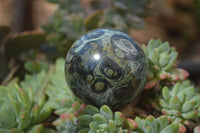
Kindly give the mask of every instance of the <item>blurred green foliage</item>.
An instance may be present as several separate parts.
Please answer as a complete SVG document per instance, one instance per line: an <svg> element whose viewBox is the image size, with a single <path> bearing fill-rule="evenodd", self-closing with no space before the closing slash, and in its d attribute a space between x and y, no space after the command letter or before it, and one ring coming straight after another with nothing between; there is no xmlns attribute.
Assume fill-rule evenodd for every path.
<svg viewBox="0 0 200 133"><path fill-rule="evenodd" d="M45 37L46 39L46 35L45 33L37 32L24 32L20 34L11 34L4 40L4 44L5 48L6 56L10 57L11 56L15 56L21 54L23 52L24 52L34 49L38 49L42 44L46 42Z"/></svg>
<svg viewBox="0 0 200 133"><path fill-rule="evenodd" d="M47 41L52 45L56 46L59 51L66 53L69 48L74 41L84 33L90 30L101 27L121 29L122 30L127 31L132 28L140 29L144 27L145 23L143 17L148 14L147 6L151 0L142 0L138 1L136 0L113 0L103 1L105 0L100 1L94 0L88 1L91 9L88 14L84 9L88 9L90 7L85 7L80 0L47 0L50 2L58 4L58 8L55 12L49 19L47 23L42 26L44 31L47 33ZM105 7L101 7L102 4Z"/></svg>

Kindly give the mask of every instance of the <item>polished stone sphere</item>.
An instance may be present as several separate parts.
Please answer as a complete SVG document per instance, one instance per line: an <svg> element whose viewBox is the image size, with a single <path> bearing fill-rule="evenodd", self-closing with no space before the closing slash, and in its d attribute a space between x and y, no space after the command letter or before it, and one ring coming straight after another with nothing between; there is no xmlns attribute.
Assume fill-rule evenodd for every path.
<svg viewBox="0 0 200 133"><path fill-rule="evenodd" d="M142 91L145 83L147 70L147 63L145 55L142 50L138 45L136 41L126 34L121 31L113 29L97 29L87 33L81 37L76 41L74 43L68 52L66 59L65 69L66 79L68 85L75 95L85 102L91 104L95 105L99 107L105 104L109 106L113 109L117 109L127 104L136 98Z"/></svg>

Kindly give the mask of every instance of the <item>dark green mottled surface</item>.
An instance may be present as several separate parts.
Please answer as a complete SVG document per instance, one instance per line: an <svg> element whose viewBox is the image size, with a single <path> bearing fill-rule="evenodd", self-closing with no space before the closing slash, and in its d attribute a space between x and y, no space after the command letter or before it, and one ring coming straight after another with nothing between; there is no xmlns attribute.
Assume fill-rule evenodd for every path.
<svg viewBox="0 0 200 133"><path fill-rule="evenodd" d="M132 40L129 36L122 32L117 30L111 29L98 29L87 33L76 41L72 46L67 55L66 60L65 73L66 71L66 80L69 86L74 93L74 94L87 103L93 104L100 107L101 105L106 104L110 106L111 108L116 109L128 103L134 99L143 89L146 78L147 66L146 60L145 56L143 52L136 42Z"/></svg>

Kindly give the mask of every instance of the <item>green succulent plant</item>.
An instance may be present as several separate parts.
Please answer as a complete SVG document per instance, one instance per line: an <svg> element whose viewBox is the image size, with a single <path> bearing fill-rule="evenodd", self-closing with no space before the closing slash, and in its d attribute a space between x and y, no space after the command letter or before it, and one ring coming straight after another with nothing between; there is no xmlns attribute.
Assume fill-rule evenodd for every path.
<svg viewBox="0 0 200 133"><path fill-rule="evenodd" d="M200 94L196 92L195 93L195 88L188 79L185 81L179 82L175 84L170 87L165 86L162 90L162 96L158 101L162 109L162 113L165 115L172 121L180 123L187 125L187 123L191 120L196 121L194 120L198 121L200 117Z"/></svg>
<svg viewBox="0 0 200 133"><path fill-rule="evenodd" d="M19 82L14 78L8 85L0 86L0 133L53 133L57 132L64 133L185 133L187 125L195 123L193 130L194 133L200 133L200 127L198 124L200 120L200 94L196 91L194 86L187 80L188 74L185 70L177 68L177 58L178 54L174 48L169 46L169 42L165 42L151 39L147 46L142 46L146 55L148 63L148 77L145 88L147 90L156 87L162 88L160 90L154 89L156 92L153 96L159 96L156 101L157 107L164 115L157 118L151 115L145 118L136 117L135 119L125 118L121 112L113 112L106 104L99 109L91 105L86 105L76 98L67 85L65 81L64 69L65 59L57 59L55 65L48 65L35 61L30 61L25 63L25 67L32 75L26 75L24 80ZM132 28L140 29L146 24L143 19L147 14L147 8L148 4L151 0L90 0L88 4L91 9L88 13L83 6L80 0L48 0L49 2L58 3L58 8L42 28L47 33L35 32L27 32L17 35L6 36L10 31L9 27L1 26L0 39L0 46L4 45L6 56L11 57L18 55L28 50L36 49L47 42L59 51L59 56L67 52L73 42L86 31L101 27L115 28L127 31ZM59 116L59 119L53 122L57 129L57 131L47 128L46 123L51 125L52 118ZM197 5L194 11L198 15L199 0L196 0ZM96 10L95 6L104 5ZM56 115L50 116L54 110ZM37 57L35 53L35 55L32 59Z"/></svg>
<svg viewBox="0 0 200 133"><path fill-rule="evenodd" d="M54 109L56 114L60 115L62 113L72 113L79 109L82 103L78 98L74 96L74 95L69 88L66 83L65 79L64 68L65 60L61 58L62 59L57 59L57 60L55 64L53 74L50 75L50 82L47 88L46 93L49 97L50 106Z"/></svg>
<svg viewBox="0 0 200 133"><path fill-rule="evenodd" d="M106 105L103 106L99 109L91 105L87 105L79 110L80 111L73 113L75 114L67 113L61 114L59 119L54 122L54 124L57 128L60 133L184 133L186 132L185 127L183 131L181 128L184 128L178 125L178 123L171 123L166 116L161 116L157 118L157 119L150 115L144 119L140 118L141 117L136 117L135 120L129 118L125 118L122 114L121 112L117 112L113 113L110 108Z"/></svg>
<svg viewBox="0 0 200 133"><path fill-rule="evenodd" d="M178 54L175 49L174 47L170 47L168 42L164 42L164 43L160 40L155 40L151 39L148 43L146 47L144 44L143 49L146 55L148 62L148 78L144 89L146 89L147 90L152 88L159 84L161 82L166 82L181 81L186 79L189 75L187 71L183 70L184 69L177 68L177 58Z"/></svg>
<svg viewBox="0 0 200 133"><path fill-rule="evenodd" d="M61 133L128 133L132 131L136 128L137 128L137 125L135 121L131 119L127 119L121 114L123 113L117 112L113 113L110 108L106 105L104 105L99 109L91 105L88 105L84 107L78 113L72 114L62 114L60 118L56 121L54 123L57 127L58 131Z"/></svg>
<svg viewBox="0 0 200 133"><path fill-rule="evenodd" d="M81 0L47 0L47 1L58 4L58 9L54 13L42 27L47 34L47 42L51 45L55 46L61 52L66 52L70 47L74 41L84 33L89 30L102 27L115 28L128 31L128 29L133 28L139 29L144 27L145 23L142 18L147 14L147 6L151 0L142 0L139 2L136 0L116 0L98 1L100 0L86 1L89 3L86 5L90 5L92 9L89 12L83 9L89 9L83 7L85 6L81 4ZM94 5L96 6L100 5L104 5L102 9L102 7L93 7Z"/></svg>
<svg viewBox="0 0 200 133"><path fill-rule="evenodd" d="M163 116L158 117L157 119L150 115L151 116L149 116L144 119L142 119L138 117L135 118L135 122L138 124L138 128L135 129L137 130L132 133L178 133L179 131L179 124L175 123L170 123L167 117Z"/></svg>
<svg viewBox="0 0 200 133"><path fill-rule="evenodd" d="M161 89L162 95L157 103L165 116L161 116L156 119L152 116L142 119L136 116L135 120L123 117L122 113L118 112L112 112L110 108L106 105L103 106L99 109L91 105L86 106L77 98L73 94L67 85L65 81L64 68L65 60L61 58L57 60L54 66L53 65L44 71L30 75L26 75L25 80L19 83L15 79L6 86L0 86L0 133L10 132L19 133L35 133L56 132L43 126L42 122L49 117L54 108L56 115L60 115L60 118L53 123L59 132L64 133L117 133L131 133L158 132L164 133L173 132L182 133L186 132L186 128L183 125L191 121L199 121L200 112L200 94L196 92L193 85L184 78L182 79L186 81L181 81L175 84L174 80L168 78L163 80L160 86L168 85L165 87ZM182 78L177 68L172 67L168 73L169 75L178 74ZM170 48L166 51L171 51L169 55L176 55L176 51ZM171 64L175 64L175 56L170 56ZM166 44L159 49L166 49L169 44ZM199 128L198 125L193 131L198 132ZM169 83L172 82L171 86L165 83ZM160 65L160 70L164 66ZM159 55L164 55L163 53L159 53ZM151 64L150 59L148 59L150 65ZM169 82L163 82L167 80ZM162 50L155 50L158 51Z"/></svg>
<svg viewBox="0 0 200 133"><path fill-rule="evenodd" d="M8 85L6 86L0 86L0 133L11 132L18 133L26 133L24 132L33 133L33 132L37 133L45 131L53 132L53 130L48 129L44 128L41 124L37 125L38 123L42 122L49 117L52 111L52 108L51 108L46 96L45 95L45 85L47 84L48 80L48 74L45 73L47 72L42 71L41 73L34 75L26 75L25 80L19 84L15 80Z"/></svg>
<svg viewBox="0 0 200 133"><path fill-rule="evenodd" d="M83 23L84 15L83 8L80 4L80 0L50 0L50 2L52 2L57 3L59 7L58 8L45 24L42 26L43 30L47 33L47 38L46 38L48 43L53 46L56 46L57 49L62 52L66 52L70 47L74 40L80 36L85 32L84 24Z"/></svg>
<svg viewBox="0 0 200 133"><path fill-rule="evenodd" d="M41 132L42 133L48 131L49 133L54 131L50 129L44 128L42 124L37 124L42 122L50 116L53 109L54 109L56 114L67 113L73 113L81 107L82 102L77 98L73 94L69 89L65 81L64 68L65 59L57 59L55 66L50 66L48 72L44 71L44 70L38 73L34 73L31 75L26 75L24 80L19 83L15 79L10 82L7 86L0 86L0 132L16 132L16 133L20 132L25 133L23 132L33 133L31 132L37 133Z"/></svg>

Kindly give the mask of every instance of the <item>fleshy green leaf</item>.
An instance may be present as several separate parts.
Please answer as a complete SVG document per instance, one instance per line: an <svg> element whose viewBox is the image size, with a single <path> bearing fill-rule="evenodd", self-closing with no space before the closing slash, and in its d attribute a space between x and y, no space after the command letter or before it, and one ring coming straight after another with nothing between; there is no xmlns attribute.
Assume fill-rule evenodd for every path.
<svg viewBox="0 0 200 133"><path fill-rule="evenodd" d="M94 116L93 114L93 119L94 117L95 121L99 122L97 123L99 124L107 123L107 121L105 117L103 115L99 114L95 114Z"/></svg>
<svg viewBox="0 0 200 133"><path fill-rule="evenodd" d="M177 133L179 129L179 125L177 124L172 124L168 126L163 130L162 129L161 133Z"/></svg>
<svg viewBox="0 0 200 133"><path fill-rule="evenodd" d="M103 116L104 115L105 118L109 120L112 119L113 119L113 113L110 108L106 105L105 105L100 108L100 112Z"/></svg>

